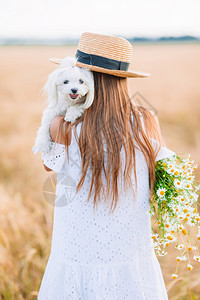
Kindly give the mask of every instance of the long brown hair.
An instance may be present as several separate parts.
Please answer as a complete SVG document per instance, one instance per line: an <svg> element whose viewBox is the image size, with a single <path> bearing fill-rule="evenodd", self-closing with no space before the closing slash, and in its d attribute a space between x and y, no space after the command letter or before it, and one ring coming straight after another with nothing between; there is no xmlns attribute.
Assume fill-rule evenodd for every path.
<svg viewBox="0 0 200 300"><path fill-rule="evenodd" d="M111 202L110 211L113 213L117 205L118 199L118 178L119 172L122 172L121 163L121 155L120 151L124 146L125 160L124 177L123 181L125 189L127 184L132 188L131 175L132 170L134 170L136 189L133 191L134 197L137 190L137 183L136 166L135 151L137 144L143 153L147 163L149 172L149 177L150 195L152 195L155 178L155 157L160 149L161 145L164 145L158 121L149 109L135 104L133 100L130 99L127 84L127 78L124 78L97 72L93 72L95 91L93 104L86 110L83 115L72 124L61 119L58 130L55 143L61 135L64 138L68 156L69 138L69 133L73 129L80 150L82 163L82 174L77 187L77 192L80 190L84 182L89 164L91 163L92 177L89 193L86 201L89 201L94 187L94 209L101 200L101 190L105 194L105 187L102 180L102 171L104 170L105 177L107 181L105 200ZM159 143L159 148L155 150L150 142L150 138L156 139ZM78 139L76 128L79 122L82 122L81 131ZM105 170L105 152L107 156L107 167ZM141 117L143 118L145 130L144 132ZM106 144L106 151L103 149ZM113 198L110 200L110 194Z"/></svg>

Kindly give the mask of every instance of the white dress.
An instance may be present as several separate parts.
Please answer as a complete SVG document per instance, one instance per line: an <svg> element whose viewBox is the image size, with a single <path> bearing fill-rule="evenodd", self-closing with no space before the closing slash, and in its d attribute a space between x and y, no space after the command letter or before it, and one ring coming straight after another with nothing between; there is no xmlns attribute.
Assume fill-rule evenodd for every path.
<svg viewBox="0 0 200 300"><path fill-rule="evenodd" d="M88 195L91 177L91 171L89 167L84 184L80 191L76 194L76 186L79 181L81 172L81 158L79 148L72 130L72 140L69 149L69 164L63 144L56 144L55 152L51 151L47 154L42 154L43 163L57 174L57 178L51 251L39 290L38 300L157 300L164 300L168 298L159 262L154 251L151 233L149 210L149 179L148 170L145 159L141 151L136 150L136 162L138 186L137 198L134 202L131 190L123 191L119 181L119 201L114 213L109 215L109 206L102 202L93 214L92 196L89 203L85 201ZM156 160L174 155L174 152L162 146ZM121 155L123 168L125 155L122 147ZM77 132L79 137L82 122L77 125ZM156 141L152 139L152 144L156 145ZM106 186L105 176L103 180ZM134 184L134 173L132 179Z"/></svg>

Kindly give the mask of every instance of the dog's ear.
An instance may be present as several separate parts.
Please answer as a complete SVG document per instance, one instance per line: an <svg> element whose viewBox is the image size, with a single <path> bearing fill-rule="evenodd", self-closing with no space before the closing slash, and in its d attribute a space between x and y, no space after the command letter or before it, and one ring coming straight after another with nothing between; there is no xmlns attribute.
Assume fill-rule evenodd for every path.
<svg viewBox="0 0 200 300"><path fill-rule="evenodd" d="M94 99L94 81L92 73L87 74L89 75L87 79L87 83L89 90L86 96L86 100L85 100L84 104L81 105L82 108L85 109L89 108L92 104Z"/></svg>
<svg viewBox="0 0 200 300"><path fill-rule="evenodd" d="M57 104L58 98L58 93L57 89L56 82L58 71L58 69L57 69L48 76L48 79L44 87L43 86L43 90L48 96L47 100L48 104L48 107L52 108Z"/></svg>
<svg viewBox="0 0 200 300"><path fill-rule="evenodd" d="M61 60L60 65L61 68L74 67L76 62L76 61L75 57L69 56Z"/></svg>

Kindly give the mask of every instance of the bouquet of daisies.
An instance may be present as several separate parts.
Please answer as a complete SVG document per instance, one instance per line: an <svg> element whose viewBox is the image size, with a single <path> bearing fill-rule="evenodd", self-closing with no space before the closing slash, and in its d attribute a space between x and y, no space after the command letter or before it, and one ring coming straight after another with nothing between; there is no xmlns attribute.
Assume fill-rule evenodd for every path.
<svg viewBox="0 0 200 300"><path fill-rule="evenodd" d="M150 213L152 220L152 238L154 243L154 247L157 255L162 256L167 254L166 248L173 242L178 254L176 258L177 263L175 272L172 276L173 280L177 278L178 267L180 262L187 261L187 270L193 270L192 261L194 260L200 262L200 255L198 247L198 240L200 240L200 216L197 209L198 201L198 192L200 188L199 181L195 180L194 172L198 165L191 159L190 154L185 158L179 156L175 154L170 158L161 159L156 162L155 174L156 176L153 193L150 206ZM196 232L192 237L190 230Z"/></svg>

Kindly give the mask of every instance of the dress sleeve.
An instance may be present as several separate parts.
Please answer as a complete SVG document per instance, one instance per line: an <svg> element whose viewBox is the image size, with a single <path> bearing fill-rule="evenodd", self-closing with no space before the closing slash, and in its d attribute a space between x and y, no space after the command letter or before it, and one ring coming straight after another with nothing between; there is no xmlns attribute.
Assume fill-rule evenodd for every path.
<svg viewBox="0 0 200 300"><path fill-rule="evenodd" d="M49 168L57 173L61 173L65 171L66 169L67 160L66 158L65 145L57 143L52 142L52 147L50 151L48 152L41 152L41 157L44 165L45 165ZM35 146L33 146L32 149L35 155ZM55 148L54 150L54 146L55 144Z"/></svg>
<svg viewBox="0 0 200 300"><path fill-rule="evenodd" d="M155 161L156 161L166 158L172 158L175 154L176 156L176 153L168 148L167 148L163 146L162 145L156 157ZM156 140L152 138L150 138L152 146L153 146L155 152L157 153L158 145L159 147L159 142Z"/></svg>

